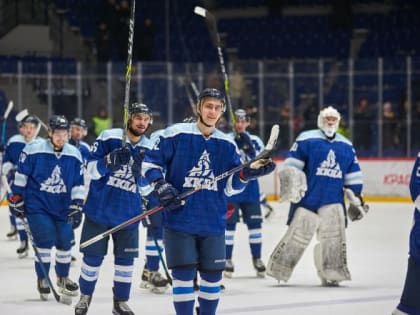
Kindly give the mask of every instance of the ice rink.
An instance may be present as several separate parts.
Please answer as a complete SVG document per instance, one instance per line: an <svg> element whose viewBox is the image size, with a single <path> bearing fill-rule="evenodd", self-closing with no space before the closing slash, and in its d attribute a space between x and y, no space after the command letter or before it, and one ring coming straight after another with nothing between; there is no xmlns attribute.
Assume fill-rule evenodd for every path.
<svg viewBox="0 0 420 315"><path fill-rule="evenodd" d="M382 315L390 314L398 302L404 280L407 265L408 239L412 219L413 205L408 203L371 203L370 213L361 221L349 224L347 231L349 267L353 280L342 283L341 287L333 288L321 287L312 259L313 241L297 266L289 282L278 285L274 279L267 277L263 279L256 278L252 265L245 226L240 224L235 238L236 242L233 260L236 268L233 279L224 279L226 290L221 296L218 314L308 315L345 314ZM9 229L8 211L4 206L0 208L0 314L26 315L47 314L74 314L74 307L57 303L51 295L47 302L40 301L36 286L36 280L33 264L33 254L24 259L18 259L15 251L19 242L7 240L5 235ZM157 295L139 288L140 276L144 261L143 252L136 262L136 270L129 304L135 313L144 315L153 314L165 315L174 314L170 288L165 294ZM112 304L113 256L109 255L105 259L92 303L88 314L111 314ZM272 218L264 223L263 232L263 261L267 262L269 255L285 231L286 227L287 206L274 202L275 212ZM78 260L71 269L71 279L78 280L81 256L74 247L74 252ZM55 284L54 268L49 272ZM145 231L142 228L141 242ZM78 298L74 298L73 305L77 302Z"/></svg>

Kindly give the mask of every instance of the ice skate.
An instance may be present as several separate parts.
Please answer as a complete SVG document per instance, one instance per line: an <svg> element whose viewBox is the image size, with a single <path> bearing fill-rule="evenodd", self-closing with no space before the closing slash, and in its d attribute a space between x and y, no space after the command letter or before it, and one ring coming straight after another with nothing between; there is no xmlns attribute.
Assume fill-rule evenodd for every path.
<svg viewBox="0 0 420 315"><path fill-rule="evenodd" d="M339 281L335 280L331 280L322 279L321 278L322 286L327 287L338 287L339 285Z"/></svg>
<svg viewBox="0 0 420 315"><path fill-rule="evenodd" d="M51 293L50 288L46 279L42 279L38 278L37 283L37 288L40 295L41 300L45 301L48 300L48 295Z"/></svg>
<svg viewBox="0 0 420 315"><path fill-rule="evenodd" d="M150 290L151 292L156 293L161 293L165 292L168 286L168 280L161 275L159 271L154 272L150 271L146 268L144 268L142 275L142 281L140 285L141 288L145 288Z"/></svg>
<svg viewBox="0 0 420 315"><path fill-rule="evenodd" d="M126 302L127 301L118 301L114 300L112 314L117 315L134 315L134 313L130 308Z"/></svg>
<svg viewBox="0 0 420 315"><path fill-rule="evenodd" d="M6 235L9 240L16 240L17 238L17 236L18 232L16 226L12 225L11 225L10 230Z"/></svg>
<svg viewBox="0 0 420 315"><path fill-rule="evenodd" d="M257 277L262 278L266 277L265 276L265 274L266 268L264 264L260 258L254 258L253 261L253 265L257 273Z"/></svg>
<svg viewBox="0 0 420 315"><path fill-rule="evenodd" d="M234 271L234 267L233 263L231 259L227 259L225 264L224 275L227 278L232 278L233 273Z"/></svg>
<svg viewBox="0 0 420 315"><path fill-rule="evenodd" d="M82 294L81 293L80 299L76 305L75 306L75 315L83 315L87 314L88 310L92 297L93 296Z"/></svg>
<svg viewBox="0 0 420 315"><path fill-rule="evenodd" d="M18 255L18 258L22 259L28 256L29 247L28 246L28 240L22 240L20 246L16 251Z"/></svg>
<svg viewBox="0 0 420 315"><path fill-rule="evenodd" d="M57 276L57 284L59 292L66 295L71 296L77 296L79 287L77 283L74 282L67 277L61 277Z"/></svg>

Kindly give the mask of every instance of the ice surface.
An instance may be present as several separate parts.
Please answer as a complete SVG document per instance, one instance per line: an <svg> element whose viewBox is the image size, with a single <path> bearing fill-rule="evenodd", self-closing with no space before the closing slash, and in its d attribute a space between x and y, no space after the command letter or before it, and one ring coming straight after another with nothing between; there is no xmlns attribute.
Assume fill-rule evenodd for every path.
<svg viewBox="0 0 420 315"><path fill-rule="evenodd" d="M268 277L264 279L256 278L252 265L245 225L240 222L235 238L234 258L235 272L232 279L223 279L226 290L221 296L218 314L234 314L238 315L253 314L276 315L282 314L295 315L308 314L315 315L320 314L349 315L360 314L379 315L390 314L399 300L406 272L409 233L411 225L413 208L412 204L401 203L372 203L369 214L361 221L350 223L347 230L348 246L348 262L353 281L343 282L341 286L336 288L321 287L312 259L314 241L310 244L288 283L277 284L276 280ZM16 315L58 314L62 315L74 314L74 307L57 303L51 295L47 302L40 301L36 288L36 278L33 266L33 254L24 259L18 259L15 251L19 242L7 240L5 236L9 228L7 207L0 208L0 313ZM136 262L135 275L129 304L136 314L146 315L151 314L167 315L174 314L171 291L158 295L139 288L140 276L144 262L144 252ZM96 291L88 314L111 314L112 300L113 256L108 254L101 269ZM275 212L272 218L263 224L263 261L267 262L269 255L284 233L286 228L287 206L273 201ZM77 261L71 269L71 279L78 280L81 257L76 248L73 248ZM49 273L55 284L54 270L52 267ZM144 231L142 227L141 242L144 242ZM73 306L79 299L74 298Z"/></svg>

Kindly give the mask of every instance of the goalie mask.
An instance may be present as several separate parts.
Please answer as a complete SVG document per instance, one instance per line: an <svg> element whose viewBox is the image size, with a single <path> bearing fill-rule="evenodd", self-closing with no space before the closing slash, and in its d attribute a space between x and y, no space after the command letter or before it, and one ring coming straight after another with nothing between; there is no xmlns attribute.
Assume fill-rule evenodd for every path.
<svg viewBox="0 0 420 315"><path fill-rule="evenodd" d="M318 116L317 123L318 128L322 130L325 135L329 138L333 138L338 128L341 117L339 113L334 107L330 106L327 107L321 110Z"/></svg>

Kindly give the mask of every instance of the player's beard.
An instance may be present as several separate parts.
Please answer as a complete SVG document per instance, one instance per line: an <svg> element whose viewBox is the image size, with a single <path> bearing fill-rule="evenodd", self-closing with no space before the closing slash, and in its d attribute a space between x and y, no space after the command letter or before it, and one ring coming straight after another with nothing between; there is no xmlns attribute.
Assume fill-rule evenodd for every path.
<svg viewBox="0 0 420 315"><path fill-rule="evenodd" d="M135 136L135 137L139 137L143 135L145 133L141 131L139 131L135 129L130 126L128 128L129 132Z"/></svg>

